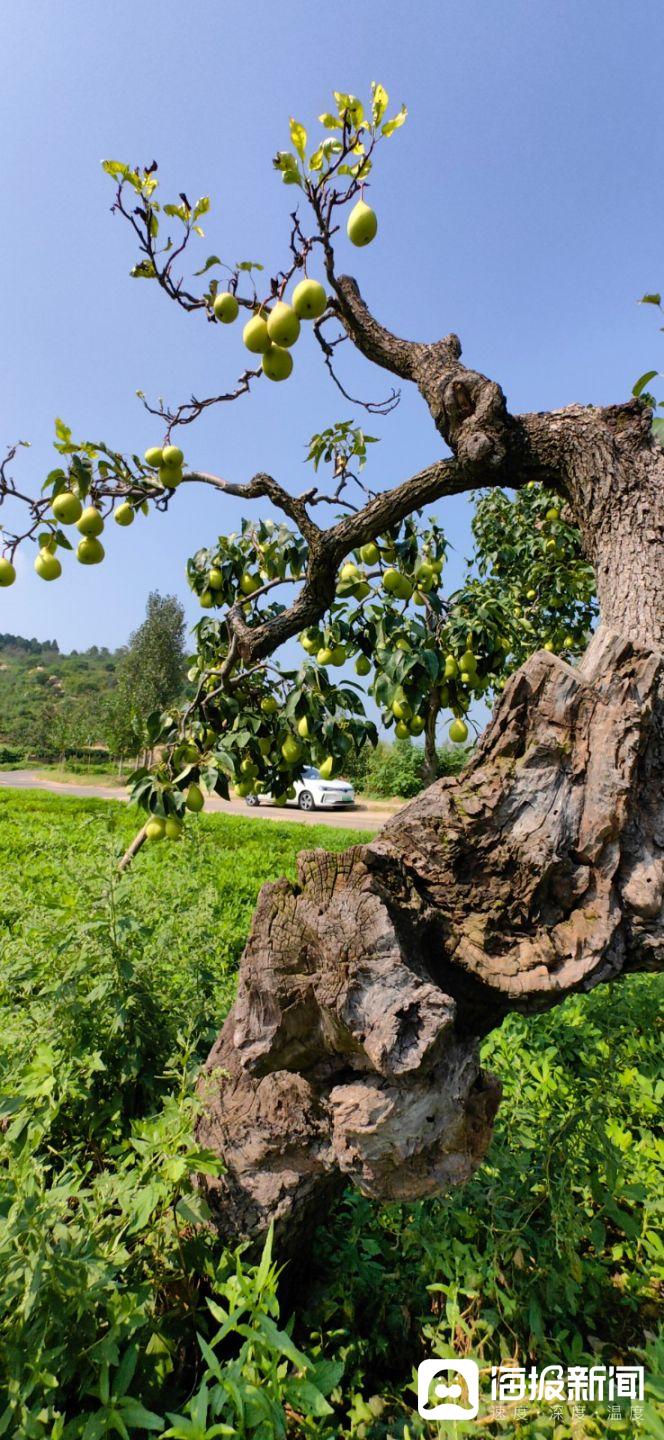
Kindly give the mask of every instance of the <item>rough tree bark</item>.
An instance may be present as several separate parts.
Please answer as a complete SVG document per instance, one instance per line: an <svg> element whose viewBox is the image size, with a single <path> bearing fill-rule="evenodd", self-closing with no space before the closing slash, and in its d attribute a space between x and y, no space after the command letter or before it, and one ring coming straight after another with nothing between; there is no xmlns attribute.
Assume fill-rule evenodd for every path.
<svg viewBox="0 0 664 1440"><path fill-rule="evenodd" d="M206 1104L198 1135L224 1159L224 1176L204 1182L220 1230L228 1240L260 1236L272 1220L285 1252L301 1253L301 1237L328 1197L350 1180L370 1196L410 1200L465 1181L486 1151L499 1098L499 1084L478 1065L478 1042L510 1011L537 1012L628 970L661 966L664 950L664 452L652 442L649 413L637 401L604 409L576 406L547 414L510 417L499 386L462 366L456 336L429 346L399 340L376 323L348 278L336 280L329 264L341 321L367 358L418 384L439 432L454 451L439 493L480 484L545 482L567 502L596 575L602 622L580 668L540 651L510 680L472 761L460 777L440 779L392 819L374 842L334 856L318 850L300 855L297 885L284 880L263 887L240 969L237 1000L208 1059L200 1084Z"/></svg>

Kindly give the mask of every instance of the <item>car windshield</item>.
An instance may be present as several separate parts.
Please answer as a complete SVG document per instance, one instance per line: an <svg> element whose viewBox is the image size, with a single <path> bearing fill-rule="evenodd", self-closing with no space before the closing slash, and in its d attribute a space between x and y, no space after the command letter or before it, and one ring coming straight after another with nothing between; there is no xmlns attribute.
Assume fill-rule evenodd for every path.
<svg viewBox="0 0 664 1440"><path fill-rule="evenodd" d="M316 768L312 767L304 767L302 774L304 778L311 779L320 779L320 773Z"/></svg>

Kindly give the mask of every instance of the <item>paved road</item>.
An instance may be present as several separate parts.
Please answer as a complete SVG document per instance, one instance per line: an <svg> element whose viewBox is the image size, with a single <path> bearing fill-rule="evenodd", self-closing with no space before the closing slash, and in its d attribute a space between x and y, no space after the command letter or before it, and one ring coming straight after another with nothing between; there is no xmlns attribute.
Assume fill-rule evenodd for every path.
<svg viewBox="0 0 664 1440"><path fill-rule="evenodd" d="M338 811L305 813L294 807L278 808L268 805L248 808L242 800L233 799L228 802L213 796L206 801L206 811L219 811L248 818L283 821L292 821L308 825L326 824L338 828L373 831L380 828L395 810L390 807L373 808L358 806L351 811ZM0 786L27 789L39 789L62 795L86 798L99 798L127 801L127 793L122 787L118 787L53 781L46 775L24 770L0 771Z"/></svg>

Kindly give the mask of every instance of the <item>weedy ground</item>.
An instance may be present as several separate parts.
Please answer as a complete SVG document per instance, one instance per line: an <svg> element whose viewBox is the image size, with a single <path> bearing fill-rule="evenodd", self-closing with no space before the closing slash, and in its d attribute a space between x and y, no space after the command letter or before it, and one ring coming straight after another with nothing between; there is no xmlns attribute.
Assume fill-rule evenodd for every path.
<svg viewBox="0 0 664 1440"><path fill-rule="evenodd" d="M219 1247L191 1178L217 1162L194 1142L196 1072L233 998L236 971L259 886L267 879L294 873L297 850L319 844L339 850L363 837L343 831L214 816L191 825L184 843L143 850L129 875L116 880L115 861L136 824L121 804L0 791L0 1065L2 1076L0 1235L0 1436L90 1440L109 1435L201 1440L223 1435L263 1440L347 1437L404 1440L452 1433L561 1440L610 1435L664 1436L657 1394L657 1283L661 1276L661 1140L657 1131L664 1095L658 1039L657 980L642 975L570 1000L546 1017L509 1019L484 1045L484 1060L503 1080L504 1096L489 1157L470 1184L444 1198L416 1205L380 1206L350 1193L320 1223L308 1294L294 1314L280 1313L276 1274L268 1250L258 1267ZM420 1358L453 1354L475 1357L486 1372L503 1358L522 1364L645 1362L650 1376L643 1414L608 1417L605 1405L557 1418L549 1406L510 1406L495 1420L485 1406L481 1425L429 1426L417 1417L413 1375Z"/></svg>

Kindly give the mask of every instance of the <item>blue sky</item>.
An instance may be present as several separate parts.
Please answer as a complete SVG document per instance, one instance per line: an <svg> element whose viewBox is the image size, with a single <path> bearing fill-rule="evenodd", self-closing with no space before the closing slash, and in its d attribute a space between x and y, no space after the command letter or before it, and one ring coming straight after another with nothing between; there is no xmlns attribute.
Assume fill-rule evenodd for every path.
<svg viewBox="0 0 664 1440"><path fill-rule="evenodd" d="M634 302L664 279L661 167L656 158L662 130L661 7L651 0L634 9L623 0L464 0L426 0L408 8L383 0L230 4L205 0L107 0L103 5L81 0L5 0L1 18L4 224L0 295L5 355L1 441L31 440L13 472L22 487L38 488L53 463L52 418L59 413L80 436L103 437L116 447L142 450L162 437L134 395L137 389L176 400L225 388L243 365L239 334L184 315L152 286L127 276L135 257L128 232L109 213L113 189L98 164L102 157L159 163L163 191L213 197L199 254L257 258L276 269L285 255L292 190L282 186L269 161L288 142L288 115L313 123L336 87L364 95L375 78L411 110L408 123L383 150L370 195L381 221L378 239L366 252L339 245L339 263L356 275L370 304L392 328L417 338L459 332L467 361L500 381L515 411L622 399L637 374L658 363L659 338L651 313ZM62 648L121 644L141 617L149 589L177 592L197 619L183 575L187 554L240 522L240 502L186 490L168 515L109 535L106 564L92 572L67 563L64 580L47 588L25 563L17 586L0 592L0 630L57 639ZM214 411L185 433L187 461L239 481L264 468L295 490L305 485L304 445L311 432L353 413L327 380L310 336L297 347L297 375L287 386L258 385L253 397ZM383 442L372 451L373 481L390 486L436 458L442 447L423 404L413 392L390 418L371 424ZM456 574L467 546L469 503L459 499L435 508L456 547ZM387 377L352 356L344 359L346 377L368 398L385 394Z"/></svg>

